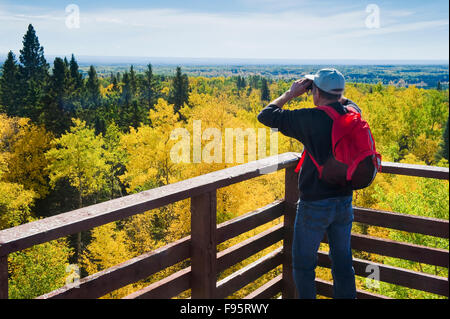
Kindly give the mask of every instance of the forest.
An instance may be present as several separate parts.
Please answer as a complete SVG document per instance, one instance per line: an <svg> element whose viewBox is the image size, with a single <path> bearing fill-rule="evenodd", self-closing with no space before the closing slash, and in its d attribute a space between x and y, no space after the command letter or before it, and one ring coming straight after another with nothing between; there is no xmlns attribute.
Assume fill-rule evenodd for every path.
<svg viewBox="0 0 450 319"><path fill-rule="evenodd" d="M170 137L175 128L185 128L192 134L193 122L201 120L202 127L216 128L223 132L225 128L263 128L256 116L266 104L290 88L290 80L272 78L261 75L189 76L178 66L174 74L156 74L150 63L138 73L133 66L123 71L99 74L93 65L84 76L74 54L69 58L55 58L51 66L47 61L35 29L29 25L18 57L10 51L2 66L0 83L0 230L134 193L168 184L238 164L234 163L172 163L169 152L177 141ZM188 235L190 222L189 200L185 200L78 234L32 247L9 255L9 298L33 298L62 286L75 274L67 269L73 264L80 268L82 277L102 270ZM449 89L441 86L430 89L348 81L344 95L358 104L371 127L378 151L383 155L383 161L448 167L448 147ZM356 194L352 205L449 220L449 181L379 174L374 183ZM217 193L218 224L284 197L283 174L277 172L221 189ZM402 232L354 223L353 232L449 250L449 241L435 237ZM444 277L448 276L448 269L355 251L353 256ZM357 277L357 287L396 298L443 298L436 295L381 282L379 288L366 287L365 278ZM187 266L183 262L141 281L108 294L104 298L120 298ZM278 153L303 151L301 144L278 133ZM241 298L263 283L282 271L278 268L230 297ZM313 107L312 96L302 96L288 103L285 107L292 109ZM219 279L252 262L275 247L271 247L219 274ZM259 228L220 245L217 249L222 250L272 225L264 225ZM325 268L318 268L317 276L331 281L331 272ZM190 296L188 291L179 296L184 298ZM326 244L320 244L323 251L328 249Z"/></svg>
<svg viewBox="0 0 450 319"><path fill-rule="evenodd" d="M221 77L253 76L258 75L271 80L284 80L291 81L300 78L306 74L314 73L319 69L329 64L337 68L345 75L348 82L393 85L399 87L405 87L415 85L416 87L429 89L448 88L449 80L448 64L425 64L421 65L407 64L376 64L363 64L359 65L355 64L332 64L328 63L322 64L291 64L255 64L240 64L236 62L230 61L230 63L223 62L215 65L187 63L183 65L183 70L188 76ZM108 76L110 73L123 72L129 69L130 65L121 63L112 64L104 63L100 64L96 63L96 72L101 76ZM175 67L174 62L168 63L158 62L153 65L153 70L156 74L167 75L173 74ZM80 72L87 75L90 66L84 58L80 66ZM136 63L134 66L136 71L141 72L145 71L146 65L141 63Z"/></svg>

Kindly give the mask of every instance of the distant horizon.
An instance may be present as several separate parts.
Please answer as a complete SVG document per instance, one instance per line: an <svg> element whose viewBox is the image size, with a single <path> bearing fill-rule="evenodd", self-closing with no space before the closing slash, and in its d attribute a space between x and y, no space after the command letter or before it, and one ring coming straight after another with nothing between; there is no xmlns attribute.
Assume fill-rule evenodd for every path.
<svg viewBox="0 0 450 319"><path fill-rule="evenodd" d="M281 58L250 58L228 57L170 57L156 56L152 57L140 56L112 56L90 55L78 55L74 53L75 58L79 65L93 64L106 65L110 64L119 65L127 64L142 65L150 63L157 65L175 65L179 64L192 65L286 65L327 65L331 64L340 65L448 65L450 60L434 59L303 59ZM66 57L70 60L71 54L44 54L49 64L57 57ZM8 53L0 53L0 64L2 64L6 58ZM13 51L17 60L20 53Z"/></svg>

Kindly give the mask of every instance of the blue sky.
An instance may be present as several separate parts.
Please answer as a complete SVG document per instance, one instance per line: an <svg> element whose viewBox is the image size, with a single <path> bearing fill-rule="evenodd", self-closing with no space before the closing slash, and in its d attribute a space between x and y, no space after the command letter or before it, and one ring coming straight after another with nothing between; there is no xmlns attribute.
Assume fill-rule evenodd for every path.
<svg viewBox="0 0 450 319"><path fill-rule="evenodd" d="M42 0L36 1L0 0L0 54L11 50L18 52L24 34L29 23L33 23L46 54L53 55L126 56L164 57L290 59L351 59L448 60L449 50L449 1L432 0L424 1L369 1L275 0L229 0L225 1L201 0L146 0L109 1L103 0L80 1ZM74 10L66 14L66 7L74 3L79 10L79 28L67 27L67 21L73 27ZM366 11L368 5L372 5L372 10Z"/></svg>

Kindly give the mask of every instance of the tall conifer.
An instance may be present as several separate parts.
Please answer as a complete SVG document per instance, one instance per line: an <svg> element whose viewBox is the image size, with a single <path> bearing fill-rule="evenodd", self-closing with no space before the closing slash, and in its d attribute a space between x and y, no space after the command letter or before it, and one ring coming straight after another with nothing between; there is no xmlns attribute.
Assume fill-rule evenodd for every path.
<svg viewBox="0 0 450 319"><path fill-rule="evenodd" d="M38 121L42 106L42 100L48 75L49 66L46 61L44 55L44 49L40 44L33 26L30 24L26 33L23 38L23 47L20 51L20 63L19 67L20 73L20 81L21 91L20 102L18 106L18 115L31 118L34 121Z"/></svg>
<svg viewBox="0 0 450 319"><path fill-rule="evenodd" d="M72 85L75 91L78 91L82 89L83 83L82 79L82 75L79 71L79 67L77 62L73 54L72 53L71 59L69 63L70 74Z"/></svg>
<svg viewBox="0 0 450 319"><path fill-rule="evenodd" d="M268 86L267 80L266 78L262 78L261 81L261 101L266 102L268 102L270 99L270 92Z"/></svg>
<svg viewBox="0 0 450 319"><path fill-rule="evenodd" d="M2 67L2 77L0 77L0 112L6 112L8 116L17 116L18 114L17 105L18 107L19 85L19 71L17 63L14 55L11 50L8 54L7 58Z"/></svg>
<svg viewBox="0 0 450 319"><path fill-rule="evenodd" d="M172 86L170 90L169 95L168 102L174 105L174 111L177 112L183 107L184 103L188 104L189 94L189 85L188 78L186 74L182 74L181 67L176 67L176 74L172 82Z"/></svg>
<svg viewBox="0 0 450 319"><path fill-rule="evenodd" d="M96 70L95 69L93 65L91 65L89 70L88 73L88 78L86 84L86 89L88 100L89 105L94 108L99 105L101 95L100 92L100 85Z"/></svg>
<svg viewBox="0 0 450 319"><path fill-rule="evenodd" d="M48 69L49 67L45 59L44 54L44 48L40 44L38 38L34 29L32 25L30 24L26 33L23 38L23 49L20 50L20 59L22 76L26 79L39 80L45 80L43 79L48 73Z"/></svg>

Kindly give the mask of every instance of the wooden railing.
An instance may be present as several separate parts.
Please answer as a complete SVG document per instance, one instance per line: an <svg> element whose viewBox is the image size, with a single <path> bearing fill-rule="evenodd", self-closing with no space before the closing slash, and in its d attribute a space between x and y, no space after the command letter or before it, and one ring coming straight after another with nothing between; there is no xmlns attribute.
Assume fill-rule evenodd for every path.
<svg viewBox="0 0 450 319"><path fill-rule="evenodd" d="M259 287L244 298L269 298L281 293L283 298L294 298L296 294L292 276L291 257L292 235L298 197L297 174L293 171L298 159L297 153L285 153L280 155L229 168L168 185L69 212L12 228L0 231L0 298L8 298L8 254L42 243L83 231L188 198L191 198L191 235L162 247L81 279L76 285L68 285L39 297L44 298L98 298L110 292L148 277L166 268L185 260L190 260L190 266L127 296L126 298L171 298L191 288L191 298L225 298L282 264L282 274ZM217 189L285 168L285 197L268 205L218 225L216 221L216 193ZM353 233L352 238L352 249L429 264L448 268L449 251ZM449 221L443 220L354 207L355 222L449 239ZM448 297L448 278L372 262L366 260L354 258L355 275L367 276L366 270L368 265L378 266L381 281L442 295ZM449 169L444 168L383 162L383 173L387 173L449 180ZM282 223L222 251L217 252L217 245L241 234L283 216ZM282 241L283 245L249 265L217 282L217 275L224 270L272 245ZM316 278L318 294L332 297L332 283ZM385 298L387 297L358 289L357 298ZM319 266L330 267L330 260L325 252L319 251Z"/></svg>

